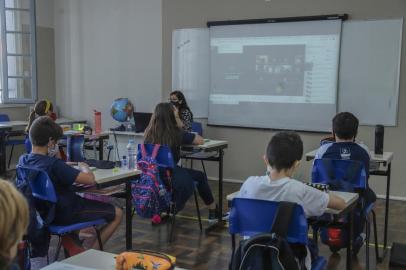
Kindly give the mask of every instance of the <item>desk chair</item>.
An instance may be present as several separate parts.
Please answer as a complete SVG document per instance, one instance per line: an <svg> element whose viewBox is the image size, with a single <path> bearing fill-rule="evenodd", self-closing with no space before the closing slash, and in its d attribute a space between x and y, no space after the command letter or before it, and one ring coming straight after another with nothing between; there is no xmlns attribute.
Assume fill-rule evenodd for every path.
<svg viewBox="0 0 406 270"><path fill-rule="evenodd" d="M183 158L186 160L190 159L191 163L191 167L193 170L193 160L200 160L204 173L206 176L207 178L206 168L205 170L204 160L210 158L210 157L214 157L217 153L209 153L200 151L196 151L186 155ZM201 136L203 136L203 131L202 124L199 122L192 122L192 132L196 133Z"/></svg>
<svg viewBox="0 0 406 270"><path fill-rule="evenodd" d="M17 138L25 135L25 131L19 130L17 131L10 131L6 133L6 137L5 144L7 146L11 146L11 150L8 162L8 167L9 169L13 153L14 147L16 145L24 145L25 143L25 139L9 139L13 137L15 138L16 136ZM10 119L8 115L6 114L0 114L0 122L10 122Z"/></svg>
<svg viewBox="0 0 406 270"><path fill-rule="evenodd" d="M229 233L231 234L232 242L232 258L234 255L236 245L235 236L237 234L246 237L251 237L263 233L270 233L276 216L276 213L280 203L271 201L241 198L234 198L232 201L232 205L229 218ZM300 205L296 204L293 212L286 239L291 244L295 243L304 245L308 245L308 238L307 234L308 228L307 220L304 214L303 208ZM327 262L325 258L320 256L312 262L312 270L324 269Z"/></svg>
<svg viewBox="0 0 406 270"><path fill-rule="evenodd" d="M156 157L156 160L160 169L168 170L172 171L175 165L171 151L169 147L165 145L161 145L159 149L158 153ZM169 242L173 241L172 240L175 219L177 212L176 206L174 198L172 198L172 204L170 208L168 214L172 214L172 221L170 234L169 238ZM194 196L199 225L200 231L202 231L202 225L200 211L197 196L196 188L194 188ZM154 144L144 144L145 149L148 155L152 155L153 150L155 146ZM142 156L141 144L138 144L137 160L140 160Z"/></svg>
<svg viewBox="0 0 406 270"><path fill-rule="evenodd" d="M28 185L31 191L32 198L54 205L57 203L58 199L52 182L48 174L43 170L28 166L17 166L17 184L19 187ZM43 217L37 211L37 220L40 219L51 235L55 235L58 236L58 243L56 252L54 256L54 260L55 262L58 258L62 244L61 237L72 232L90 227L94 227L100 247L100 250L104 250L100 236L100 232L96 227L107 223L104 219L99 219L91 221L66 225L58 225L52 224L53 218L52 213L51 215L47 214L47 217Z"/></svg>
<svg viewBox="0 0 406 270"><path fill-rule="evenodd" d="M68 135L70 136L66 136L66 146L67 154L66 152L67 157L67 161L76 162L82 162L85 160L84 151L84 141L85 143L84 135Z"/></svg>
<svg viewBox="0 0 406 270"><path fill-rule="evenodd" d="M371 213L374 228L375 244L375 250L376 260L378 261L379 256L378 249L377 230L376 223L376 215L374 209L374 203L366 205L364 194L368 186L368 181L364 167L362 162L353 160L318 159L315 159L312 171L312 182L330 185L330 190L350 192L355 192L360 194L360 201L358 207L361 211L360 216L366 220L366 268L369 269L369 249L370 227L371 220L370 219ZM317 233L314 234L317 238ZM333 248L332 251L336 251Z"/></svg>

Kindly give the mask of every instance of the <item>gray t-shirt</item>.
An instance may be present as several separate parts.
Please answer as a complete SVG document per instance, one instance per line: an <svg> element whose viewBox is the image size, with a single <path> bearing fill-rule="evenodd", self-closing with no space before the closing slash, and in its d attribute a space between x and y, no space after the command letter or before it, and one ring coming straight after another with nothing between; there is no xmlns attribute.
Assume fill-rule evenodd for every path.
<svg viewBox="0 0 406 270"><path fill-rule="evenodd" d="M326 210L329 200L329 195L325 193L296 180L287 177L277 180L272 180L267 176L252 176L247 179L242 186L238 197L245 198L258 199L276 201L287 201L296 203L302 206L307 217L322 215Z"/></svg>

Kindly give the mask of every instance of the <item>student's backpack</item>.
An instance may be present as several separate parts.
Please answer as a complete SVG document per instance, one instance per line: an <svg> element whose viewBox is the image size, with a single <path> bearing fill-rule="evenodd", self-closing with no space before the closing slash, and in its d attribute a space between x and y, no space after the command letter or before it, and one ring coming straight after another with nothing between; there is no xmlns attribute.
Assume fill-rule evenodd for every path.
<svg viewBox="0 0 406 270"><path fill-rule="evenodd" d="M230 270L246 270L250 269L263 270L281 270L285 269L292 270L300 270L305 269L305 260L307 253L306 246L299 244L289 244L286 238L293 211L295 204L288 202L280 202L272 227L271 233L266 233L257 235L247 240L240 241L240 244L232 258L232 261L230 265Z"/></svg>
<svg viewBox="0 0 406 270"><path fill-rule="evenodd" d="M168 210L170 206L172 196L171 185L164 182L161 178L158 164L156 158L161 145L155 144L151 155L148 155L144 144L141 144L141 158L138 160L137 165L138 169L142 171L141 177L138 179L132 182L132 192L133 204L138 215L145 218L153 218L155 221L155 217ZM169 175L166 179L170 181Z"/></svg>

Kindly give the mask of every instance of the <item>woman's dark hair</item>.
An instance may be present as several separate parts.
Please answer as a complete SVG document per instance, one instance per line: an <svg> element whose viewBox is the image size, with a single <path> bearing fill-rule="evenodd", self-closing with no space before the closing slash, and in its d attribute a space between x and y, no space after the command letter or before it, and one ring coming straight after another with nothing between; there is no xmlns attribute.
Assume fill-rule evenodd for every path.
<svg viewBox="0 0 406 270"><path fill-rule="evenodd" d="M299 135L295 132L279 132L273 136L267 147L267 159L270 166L278 171L291 168L294 164L295 161L301 160L303 153L303 143Z"/></svg>
<svg viewBox="0 0 406 270"><path fill-rule="evenodd" d="M63 137L63 131L61 127L53 121L50 117L45 116L41 116L34 120L31 127L29 131L29 137L31 142L33 146L46 146L51 139L56 141Z"/></svg>
<svg viewBox="0 0 406 270"><path fill-rule="evenodd" d="M333 131L334 135L338 137L340 139L349 140L355 138L357 135L358 128L359 122L358 120L352 113L348 112L342 112L340 113L339 113L334 117L332 121L333 127Z"/></svg>
<svg viewBox="0 0 406 270"><path fill-rule="evenodd" d="M181 142L181 135L180 137L181 129L177 125L174 113L174 109L172 104L168 103L159 103L155 108L155 109L145 133L145 143L158 144L168 145L169 147L174 148L180 146Z"/></svg>
<svg viewBox="0 0 406 270"><path fill-rule="evenodd" d="M186 99L184 95L181 91L177 90L170 93L170 97L171 96L173 95L176 96L180 103L176 104L177 107L179 111L179 115L180 114L185 110L187 110L191 112L192 113L187 103ZM192 116L193 118L193 115Z"/></svg>
<svg viewBox="0 0 406 270"><path fill-rule="evenodd" d="M26 132L28 133L31 126L34 120L39 116L43 116L47 115L48 111L53 112L53 107L52 102L51 102L48 100L40 100L35 104L34 108L30 113L28 121L28 124L26 128Z"/></svg>

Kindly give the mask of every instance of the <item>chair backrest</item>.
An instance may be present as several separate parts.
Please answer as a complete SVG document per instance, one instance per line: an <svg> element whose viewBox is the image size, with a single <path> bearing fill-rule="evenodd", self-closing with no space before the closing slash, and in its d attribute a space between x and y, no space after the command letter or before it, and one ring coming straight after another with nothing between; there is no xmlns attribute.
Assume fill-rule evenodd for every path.
<svg viewBox="0 0 406 270"><path fill-rule="evenodd" d="M16 170L17 172L17 181L24 181L29 184L33 197L38 199L55 203L57 202L57 196L55 191L54 186L48 174L43 170L27 166L17 166Z"/></svg>
<svg viewBox="0 0 406 270"><path fill-rule="evenodd" d="M279 202L263 200L240 198L235 198L232 202L232 206L229 218L229 230L230 234L239 234L243 236L248 236L250 237L262 233L269 233L271 231L279 204ZM291 223L290 221L287 237L287 241L290 243L297 243L307 245L308 238L307 233L308 229L307 220L302 207L296 204L292 216Z"/></svg>
<svg viewBox="0 0 406 270"><path fill-rule="evenodd" d="M32 149L32 145L28 135L27 135L25 139L24 146L27 154L28 152L28 154L31 153Z"/></svg>
<svg viewBox="0 0 406 270"><path fill-rule="evenodd" d="M84 151L84 135L78 135L74 134L76 135L71 135L67 136L67 148L66 146L67 152L67 161L74 162L81 162L85 160Z"/></svg>
<svg viewBox="0 0 406 270"><path fill-rule="evenodd" d="M354 189L365 189L367 185L367 178L365 170L362 162L353 160L324 159L316 159L314 162L312 172L312 182L317 183L328 184L331 190L336 190L341 191L352 192L357 191Z"/></svg>
<svg viewBox="0 0 406 270"><path fill-rule="evenodd" d="M201 136L203 135L203 131L202 124L199 122L192 122L192 132L196 132L197 134Z"/></svg>
<svg viewBox="0 0 406 270"><path fill-rule="evenodd" d="M170 149L167 145L160 145L160 146L156 159L157 162L159 167L164 168L174 168L175 164L172 153ZM155 144L144 144L145 149L147 153L147 155L152 155L152 152L154 148ZM138 144L137 160L140 160L142 156L141 149L141 144Z"/></svg>
<svg viewBox="0 0 406 270"><path fill-rule="evenodd" d="M0 122L9 122L10 120L9 116L6 114L0 114Z"/></svg>

